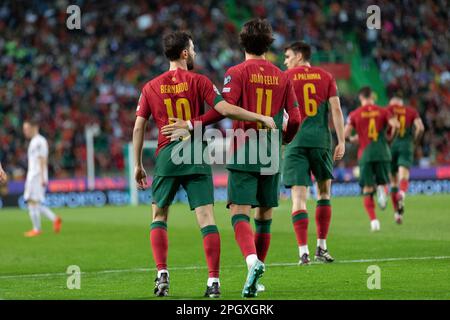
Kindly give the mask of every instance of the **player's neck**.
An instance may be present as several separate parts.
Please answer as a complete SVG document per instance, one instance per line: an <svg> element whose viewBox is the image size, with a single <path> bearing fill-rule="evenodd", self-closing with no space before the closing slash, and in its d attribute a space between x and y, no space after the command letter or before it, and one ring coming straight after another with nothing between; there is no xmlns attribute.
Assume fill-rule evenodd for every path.
<svg viewBox="0 0 450 320"><path fill-rule="evenodd" d="M255 55L245 52L245 59L246 61L249 60L253 59L266 60L265 54L261 55Z"/></svg>
<svg viewBox="0 0 450 320"><path fill-rule="evenodd" d="M170 71L172 71L178 69L188 70L186 61L182 60L177 60L175 61L170 61L169 70Z"/></svg>
<svg viewBox="0 0 450 320"><path fill-rule="evenodd" d="M365 101L360 105L365 106L370 105L374 105L374 102L372 101Z"/></svg>
<svg viewBox="0 0 450 320"><path fill-rule="evenodd" d="M307 62L302 61L296 66L299 67L311 67L311 64L310 63L306 61Z"/></svg>

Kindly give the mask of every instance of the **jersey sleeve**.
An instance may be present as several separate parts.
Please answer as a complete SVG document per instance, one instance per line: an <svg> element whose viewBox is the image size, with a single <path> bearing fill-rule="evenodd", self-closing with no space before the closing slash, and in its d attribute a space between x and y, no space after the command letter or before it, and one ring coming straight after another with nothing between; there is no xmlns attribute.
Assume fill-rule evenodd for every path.
<svg viewBox="0 0 450 320"><path fill-rule="evenodd" d="M334 77L330 74L330 79L328 89L328 99L335 96L338 96L338 91L336 81Z"/></svg>
<svg viewBox="0 0 450 320"><path fill-rule="evenodd" d="M223 98L216 86L206 77L204 76L199 77L201 84L201 92L203 100L204 101L210 106L213 107L219 102L223 100Z"/></svg>
<svg viewBox="0 0 450 320"><path fill-rule="evenodd" d="M224 80L224 86L222 92L224 99L231 104L237 105L241 97L242 89L242 76L239 70L235 68L231 68L225 73Z"/></svg>
<svg viewBox="0 0 450 320"><path fill-rule="evenodd" d="M347 124L351 125L354 129L356 126L356 121L354 112L350 112L350 113L347 118Z"/></svg>
<svg viewBox="0 0 450 320"><path fill-rule="evenodd" d="M299 105L297 99L293 84L292 83L290 79L287 79L286 92L285 100L284 104L285 108L288 112L292 109L294 108L298 108Z"/></svg>
<svg viewBox="0 0 450 320"><path fill-rule="evenodd" d="M148 120L150 118L151 114L150 103L149 105L147 94L148 92L145 85L138 100L138 105L136 111L136 116L139 116Z"/></svg>
<svg viewBox="0 0 450 320"><path fill-rule="evenodd" d="M37 152L37 156L40 157L44 158L48 158L48 143L43 139L39 141L36 148Z"/></svg>
<svg viewBox="0 0 450 320"><path fill-rule="evenodd" d="M415 109L414 108L410 108L412 116L412 119L415 120L415 119L420 118L419 112Z"/></svg>

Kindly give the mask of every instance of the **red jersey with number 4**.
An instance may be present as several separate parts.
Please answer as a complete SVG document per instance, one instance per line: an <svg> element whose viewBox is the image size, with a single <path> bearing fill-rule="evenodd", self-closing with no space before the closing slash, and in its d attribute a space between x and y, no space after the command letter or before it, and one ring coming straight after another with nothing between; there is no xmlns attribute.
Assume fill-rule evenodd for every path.
<svg viewBox="0 0 450 320"><path fill-rule="evenodd" d="M181 69L177 69L168 71L153 79L145 84L142 91L137 108L136 115L148 119L152 115L159 130L169 123L168 117L172 117L187 120L199 116L204 113L205 102L212 107L222 99L220 93L210 80L205 76L189 71ZM171 142L165 135L158 134L158 147L156 153Z"/></svg>
<svg viewBox="0 0 450 320"><path fill-rule="evenodd" d="M385 135L388 124L388 120L392 117L389 110L375 105L367 105L360 107L349 114L348 121L356 131L358 135L359 141L358 157L360 161L391 161L391 156Z"/></svg>

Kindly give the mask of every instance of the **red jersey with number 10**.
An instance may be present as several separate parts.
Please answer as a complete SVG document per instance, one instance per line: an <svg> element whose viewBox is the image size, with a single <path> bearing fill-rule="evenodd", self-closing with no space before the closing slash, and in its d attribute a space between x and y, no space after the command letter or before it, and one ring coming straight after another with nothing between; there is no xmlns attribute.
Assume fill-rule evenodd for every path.
<svg viewBox="0 0 450 320"><path fill-rule="evenodd" d="M137 108L136 115L148 119L152 115L159 130L169 123L168 117L172 117L187 120L199 116L204 113L205 102L212 107L218 102L223 99L220 93L210 80L203 75L197 74L193 72L181 69L177 69L168 71L146 83L142 91ZM158 134L158 148L156 153L171 142L165 135Z"/></svg>

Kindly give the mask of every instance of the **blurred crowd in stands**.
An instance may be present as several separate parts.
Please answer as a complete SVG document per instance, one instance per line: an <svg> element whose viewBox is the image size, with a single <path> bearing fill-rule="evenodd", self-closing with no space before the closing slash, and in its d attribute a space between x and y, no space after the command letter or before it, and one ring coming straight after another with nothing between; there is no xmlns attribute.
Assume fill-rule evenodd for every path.
<svg viewBox="0 0 450 320"><path fill-rule="evenodd" d="M290 41L302 39L312 44L316 52L347 53L355 44L346 35L353 32L357 35L357 43L366 59L375 59L389 94L401 92L410 103L419 110L426 126L426 133L416 152L416 165L424 166L450 164L450 85L449 24L448 9L444 0L410 1L301 1L297 0L235 1L202 0L198 1L48 1L19 1L5 0L0 5L0 160L13 179L21 179L26 169L26 143L21 132L22 120L31 117L39 117L41 124L41 132L49 139L50 151L49 163L52 177L86 176L85 126L96 124L101 127L100 134L95 140L97 174L122 173L124 169L123 146L130 141L135 117L134 112L141 89L145 82L167 69L168 64L162 55L161 35L172 29L189 29L194 37L197 53L196 70L210 77L217 85L221 84L225 69L244 60L237 40L240 23L249 17L265 17L272 23L275 34L273 49L267 58L279 62L285 44ZM372 4L380 5L382 15L382 30L369 30L366 26L366 7ZM81 9L81 30L66 29L67 5L78 3ZM358 106L355 95L347 93L340 97L345 115ZM355 164L354 154L349 153L344 162L348 165ZM153 127L145 138L155 140L157 132ZM229 128L230 121L225 120L215 126Z"/></svg>

